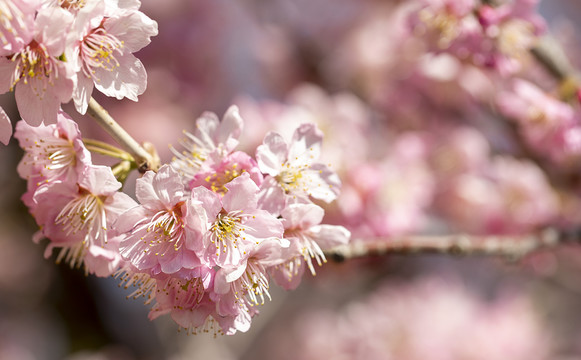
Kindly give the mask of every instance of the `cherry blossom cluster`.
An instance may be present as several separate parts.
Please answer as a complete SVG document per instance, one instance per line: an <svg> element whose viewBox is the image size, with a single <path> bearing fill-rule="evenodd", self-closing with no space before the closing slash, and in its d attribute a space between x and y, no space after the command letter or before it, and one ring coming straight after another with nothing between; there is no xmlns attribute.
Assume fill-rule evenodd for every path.
<svg viewBox="0 0 581 360"><path fill-rule="evenodd" d="M535 44L538 37L545 29L544 19L536 11L537 1L525 0L501 1L493 6L484 1L472 0L453 1L447 0L422 0L410 16L410 23L412 32L425 38L429 49L436 52L446 52L452 54L460 59L484 68L492 69L504 76L510 75L521 69L522 59L527 57L529 51Z"/></svg>
<svg viewBox="0 0 581 360"><path fill-rule="evenodd" d="M575 161L581 156L581 107L578 101L563 101L553 94L547 92L532 82L522 79L513 79L505 91L498 94L496 101L499 111L510 120L515 122L521 135L530 148L543 157L549 159L553 162L562 166Z"/></svg>
<svg viewBox="0 0 581 360"><path fill-rule="evenodd" d="M359 6L359 16L369 16L369 20L350 24L336 20L348 29L336 39L327 33L316 34L316 44L337 44L331 47L336 55L325 58L320 84L298 84L276 107L269 101L249 101L241 105L241 111L261 114L267 126L285 128L290 119L313 119L321 128L330 129L326 134L326 144L331 144L338 168L343 183L341 195L327 213L335 222L347 226L356 239L385 238L416 233L428 234L434 231L466 232L472 234L527 234L546 227L575 227L579 225L578 170L581 159L580 144L581 109L574 80L559 85L532 51L544 30L544 22L536 9L538 1L435 1L419 0ZM324 87L348 89L331 95ZM281 117L289 120L281 125L275 120ZM317 24L313 22L309 29L314 35ZM342 123L336 130L331 127L336 121ZM319 52L329 50L319 45Z"/></svg>
<svg viewBox="0 0 581 360"><path fill-rule="evenodd" d="M90 0L3 0L1 4L0 25L0 71L3 75L0 80L0 93L14 91L20 115L30 124L36 126L42 122L55 124L61 104L73 100L78 112L85 113L94 87L106 95L119 99L126 98L137 101L137 97L146 89L147 75L141 62L132 54L150 43L150 37L157 35L157 23L139 11L140 1ZM0 140L7 144L12 130L6 114L2 113L2 124L0 128Z"/></svg>
<svg viewBox="0 0 581 360"><path fill-rule="evenodd" d="M258 71L238 74L239 69L224 59L207 68L208 58L227 58L217 44L247 25L217 2L196 6L198 21L182 20L164 42L168 50L148 54L179 64L179 74L157 69L149 93L140 98L139 113L123 113L123 122L139 122L140 129L157 131L145 125L148 117L170 128L179 122L164 112L180 101L227 108L219 84L252 82L261 70L268 74L254 93L275 89L275 95L261 98L239 97L221 119L213 113L204 113L171 151L173 160L157 169L146 171L135 182L135 193L122 192L129 173L141 165L124 149L81 136L78 125L60 106L71 101L79 113L91 112L90 98L94 88L112 98L137 100L148 85L144 65L132 54L149 44L158 24L142 13L140 0L0 0L0 87L4 93L13 91L22 120L15 124L15 138L25 152L17 172L28 184L22 199L40 228L33 240L47 243L45 255L99 277L112 276L151 306L150 320L166 314L188 332L234 333L248 330L259 307L269 299L271 280L285 289L296 289L306 271L314 276L318 267L327 261L324 251L349 242L351 237L379 242L411 233L532 234L547 227L576 228L581 224L578 169L581 162L581 108L576 81L555 85L530 54L546 25L536 11L537 0L424 0L369 2L350 0L316 1L329 14L332 31L320 31L321 22L315 11L303 11L299 18L282 16L301 30L295 35L273 21L257 43L244 49L260 62ZM8 143L13 124L0 110L0 141ZM121 160L111 167L93 163L93 152ZM202 45L173 59L168 52L186 44ZM186 90L168 105L163 103L174 89ZM283 0L263 3L265 17ZM198 36L220 23L216 36ZM236 73L237 81L225 81L220 77ZM191 123L191 107L186 106L186 123ZM193 24L201 29L194 34L185 32ZM405 332L421 333L421 328L403 328ZM574 89L564 95L565 84ZM331 95L327 89L344 89ZM398 297L389 291L381 297ZM243 126L251 130L242 138ZM311 1L300 1L307 9Z"/></svg>
<svg viewBox="0 0 581 360"><path fill-rule="evenodd" d="M318 162L323 136L314 124L304 123L298 127L290 141L271 131L256 151L256 161L245 152L235 151L243 124L237 108L232 106L221 121L213 113L206 113L196 121L194 134L186 133L181 152L175 149L175 159L155 172L147 171L136 183L136 201L119 190L122 186L109 166L93 165L76 124L63 112L58 113L57 124L33 127L21 120L17 125L15 136L26 153L18 167L19 174L28 181L28 192L22 197L41 229L36 237L48 239L47 258L55 248L60 250L58 258L99 276L118 275L126 286L138 286L132 296L145 296L147 303L156 300L149 317L154 318L167 313L182 327L194 333L201 329L228 334L248 330L257 305L262 305L269 297L270 276L285 289L296 289L306 268L315 275L315 264L322 265L326 260L323 250L349 241L350 234L344 227L321 224L325 211L311 200L330 202L337 197L341 185L338 176L326 165Z"/></svg>

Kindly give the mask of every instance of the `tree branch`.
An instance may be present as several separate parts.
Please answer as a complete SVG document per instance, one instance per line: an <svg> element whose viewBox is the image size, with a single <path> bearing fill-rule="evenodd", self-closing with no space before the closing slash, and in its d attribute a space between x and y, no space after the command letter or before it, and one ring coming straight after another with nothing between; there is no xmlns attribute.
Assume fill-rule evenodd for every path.
<svg viewBox="0 0 581 360"><path fill-rule="evenodd" d="M519 259L535 251L556 246L560 243L577 238L577 233L560 232L553 228L549 228L535 234L519 235L491 235L481 236L459 235L429 236L406 236L391 238L383 238L360 240L352 240L349 244L326 251L325 255L334 261L341 262L349 259L398 254L408 255L419 254L477 255L506 257L515 260Z"/></svg>
<svg viewBox="0 0 581 360"><path fill-rule="evenodd" d="M133 157L140 172L143 173L148 170L152 170L156 171L160 165L160 161L158 157L151 154L147 151L122 128L94 98L91 98L88 106L87 113L94 119L110 134L117 143Z"/></svg>
<svg viewBox="0 0 581 360"><path fill-rule="evenodd" d="M532 55L557 79L561 81L571 76L575 73L574 69L563 50L556 41L555 39L549 36L540 38L536 46L531 51Z"/></svg>

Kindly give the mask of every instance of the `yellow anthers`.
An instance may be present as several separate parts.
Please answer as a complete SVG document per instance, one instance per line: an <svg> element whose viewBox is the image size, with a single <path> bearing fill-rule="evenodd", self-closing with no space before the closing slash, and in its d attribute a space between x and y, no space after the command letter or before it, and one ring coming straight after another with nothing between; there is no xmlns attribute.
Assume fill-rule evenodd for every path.
<svg viewBox="0 0 581 360"><path fill-rule="evenodd" d="M299 187L300 181L303 177L302 171L307 167L293 167L292 169L288 163L285 165L287 169L281 171L275 178L285 192L288 193L295 189Z"/></svg>
<svg viewBox="0 0 581 360"><path fill-rule="evenodd" d="M244 240L243 233L246 230L242 224L242 216L241 212L227 213L223 211L218 215L216 220L210 229L211 236L209 241L216 246L217 253L216 256L219 256L220 248L223 253L227 253L229 250L233 251L238 248L237 244L240 239Z"/></svg>
<svg viewBox="0 0 581 360"><path fill-rule="evenodd" d="M42 97L49 85L53 85L53 80L51 75L58 78L57 60L50 56L46 47L42 44L33 41L10 59L16 63L16 68L12 78L10 89L12 91L17 83L22 80L24 84L29 84L29 80L35 79L34 85L33 89L37 96Z"/></svg>
<svg viewBox="0 0 581 360"><path fill-rule="evenodd" d="M95 78L96 81L100 80L95 77L95 69L100 68L109 71L114 70L121 65L116 58L115 55L122 56L123 54L123 42L118 39L113 35L107 33L105 29L101 27L99 27L85 37L81 43L80 56L83 62L83 73L90 78Z"/></svg>
<svg viewBox="0 0 581 360"><path fill-rule="evenodd" d="M102 246L107 243L106 222L106 215L103 201L98 196L88 193L83 194L82 192L79 196L67 203L55 219L55 223L62 226L62 231L68 235L70 234L75 235L80 232L83 236L82 242L87 247L91 244L98 244Z"/></svg>
<svg viewBox="0 0 581 360"><path fill-rule="evenodd" d="M79 10L85 6L86 0L58 0L58 5L62 8L69 10Z"/></svg>

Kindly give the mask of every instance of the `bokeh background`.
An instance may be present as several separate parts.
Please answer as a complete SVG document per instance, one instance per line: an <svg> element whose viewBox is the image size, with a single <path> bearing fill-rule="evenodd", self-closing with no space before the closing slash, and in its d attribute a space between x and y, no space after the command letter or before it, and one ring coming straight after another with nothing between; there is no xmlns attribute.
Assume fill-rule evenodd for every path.
<svg viewBox="0 0 581 360"><path fill-rule="evenodd" d="M142 11L159 23L159 35L137 55L148 69L149 87L137 103L95 96L136 139L154 143L163 161L172 160L168 144L177 144L183 129L191 130L195 120L204 110L222 114L232 104L237 104L246 123L242 146L252 152L269 129L288 133L300 121L316 121L327 135L326 159L339 171L346 185L345 198L329 208L328 222L347 223L358 237L426 233L470 232L489 233L531 230L518 222L493 227L480 221L489 213L479 201L462 202L442 185L442 173L434 174L433 142L424 135L431 132L469 158L464 164L472 167L480 158L503 152L512 156L514 145L494 123L481 104L490 102L490 80L483 74L446 61L423 63L416 44L400 33L406 1L368 0L164 0L142 0ZM31 242L37 226L19 199L26 187L15 171L22 153L14 139L0 151L0 211L0 359L70 359L323 359L581 359L581 249L573 244L518 260L442 255L402 255L325 264L315 277L306 276L298 289L290 292L272 287L272 301L262 307L249 332L227 337L181 334L171 319L163 318L150 322L142 300L125 299L130 292L118 287L119 280L96 278L43 257L44 245ZM546 0L538 6L553 35L565 46L574 64L580 49L578 22L581 6L576 1ZM538 208L534 226L551 224L551 201L541 182L530 189L538 201L525 204ZM75 114L84 136L109 141L106 134L87 118ZM382 181L376 204L358 203L350 198L377 186ZM18 118L10 93L1 97L2 105L14 120ZM532 76L550 88L552 80L544 73ZM572 205L567 220L575 224L577 206ZM439 145L444 163L455 160ZM469 195L482 196L480 187L469 188ZM133 191L130 179L125 190Z"/></svg>

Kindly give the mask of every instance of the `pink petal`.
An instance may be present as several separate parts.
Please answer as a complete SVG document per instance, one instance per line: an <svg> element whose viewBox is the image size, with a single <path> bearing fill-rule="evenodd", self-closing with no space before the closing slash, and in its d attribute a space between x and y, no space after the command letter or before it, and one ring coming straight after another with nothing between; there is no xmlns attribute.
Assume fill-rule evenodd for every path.
<svg viewBox="0 0 581 360"><path fill-rule="evenodd" d="M222 203L219 195L211 191L204 187L197 187L192 189L191 198L201 204L202 208L204 209L207 214L209 221L213 222L216 217L222 208Z"/></svg>
<svg viewBox="0 0 581 360"><path fill-rule="evenodd" d="M286 205L287 199L286 195L284 191L273 177L268 176L261 185L259 194L258 203L259 208L265 210L274 215L279 215Z"/></svg>
<svg viewBox="0 0 581 360"><path fill-rule="evenodd" d="M113 71L102 68L96 68L95 77L100 80L95 82L95 87L105 95L119 99L127 98L134 101L138 101L138 95L140 95L145 91L147 84L147 75L144 67L140 60L130 53L126 53L122 56L115 56L120 66Z"/></svg>
<svg viewBox="0 0 581 360"><path fill-rule="evenodd" d="M313 240L324 250L337 246L346 244L349 242L351 234L349 231L342 226L328 225L319 225L313 227L309 229L309 233L313 236Z"/></svg>
<svg viewBox="0 0 581 360"><path fill-rule="evenodd" d="M223 118L222 122L220 124L218 132L216 139L218 144L224 144L228 152L234 149L238 144L238 139L242 131L243 125L243 121L240 116L238 107L232 105L227 111Z"/></svg>
<svg viewBox="0 0 581 360"><path fill-rule="evenodd" d="M183 184L179 175L170 165L163 165L157 173L148 171L142 178L137 180L136 185L136 196L140 203L149 208L158 209L165 207L172 207L179 202L183 200L184 192Z"/></svg>
<svg viewBox="0 0 581 360"><path fill-rule="evenodd" d="M319 158L322 144L323 134L313 123L307 123L299 126L294 133L288 152L288 158L289 162L296 162L308 164L313 162L313 160Z"/></svg>
<svg viewBox="0 0 581 360"><path fill-rule="evenodd" d="M73 22L74 16L69 12L59 7L52 7L39 10L35 20L35 39L44 45L52 56L60 56L65 50L65 42L69 29Z"/></svg>
<svg viewBox="0 0 581 360"><path fill-rule="evenodd" d="M229 212L237 210L245 210L249 209L251 210L256 209L257 205L259 188L257 186L250 178L249 173L244 173L224 186L229 190L223 197L222 201L224 209Z"/></svg>
<svg viewBox="0 0 581 360"><path fill-rule="evenodd" d="M85 114L88 107L88 103L91 97L94 86L93 80L87 77L80 72L77 78L77 84L72 95L76 110L81 114Z"/></svg>
<svg viewBox="0 0 581 360"><path fill-rule="evenodd" d="M281 221L275 217L275 216L264 210L256 210L252 213L253 217L252 221L249 221L245 233L249 236L251 236L260 241L270 238L275 238L279 239L282 238L284 229Z"/></svg>
<svg viewBox="0 0 581 360"><path fill-rule="evenodd" d="M296 228L303 229L307 229L312 226L320 224L324 215L324 210L320 207L314 204L290 204L281 213L281 215L284 219L284 225L285 229L292 229Z"/></svg>
<svg viewBox="0 0 581 360"><path fill-rule="evenodd" d="M284 139L278 134L270 131L265 137L263 145L257 146L256 157L259 167L262 172L272 176L277 176L280 172L283 164L286 162L288 153L288 147Z"/></svg>
<svg viewBox="0 0 581 360"><path fill-rule="evenodd" d="M104 25L105 30L123 42L123 49L125 52L132 53L140 50L151 42L150 37L158 35L158 26L156 22L148 17L140 11L133 11L119 16L115 16L108 18Z"/></svg>
<svg viewBox="0 0 581 360"><path fill-rule="evenodd" d="M121 183L117 181L109 166L102 166L92 165L85 168L84 172L80 175L79 186L89 191L95 195L101 195L108 196L112 195L120 189L122 185Z"/></svg>

